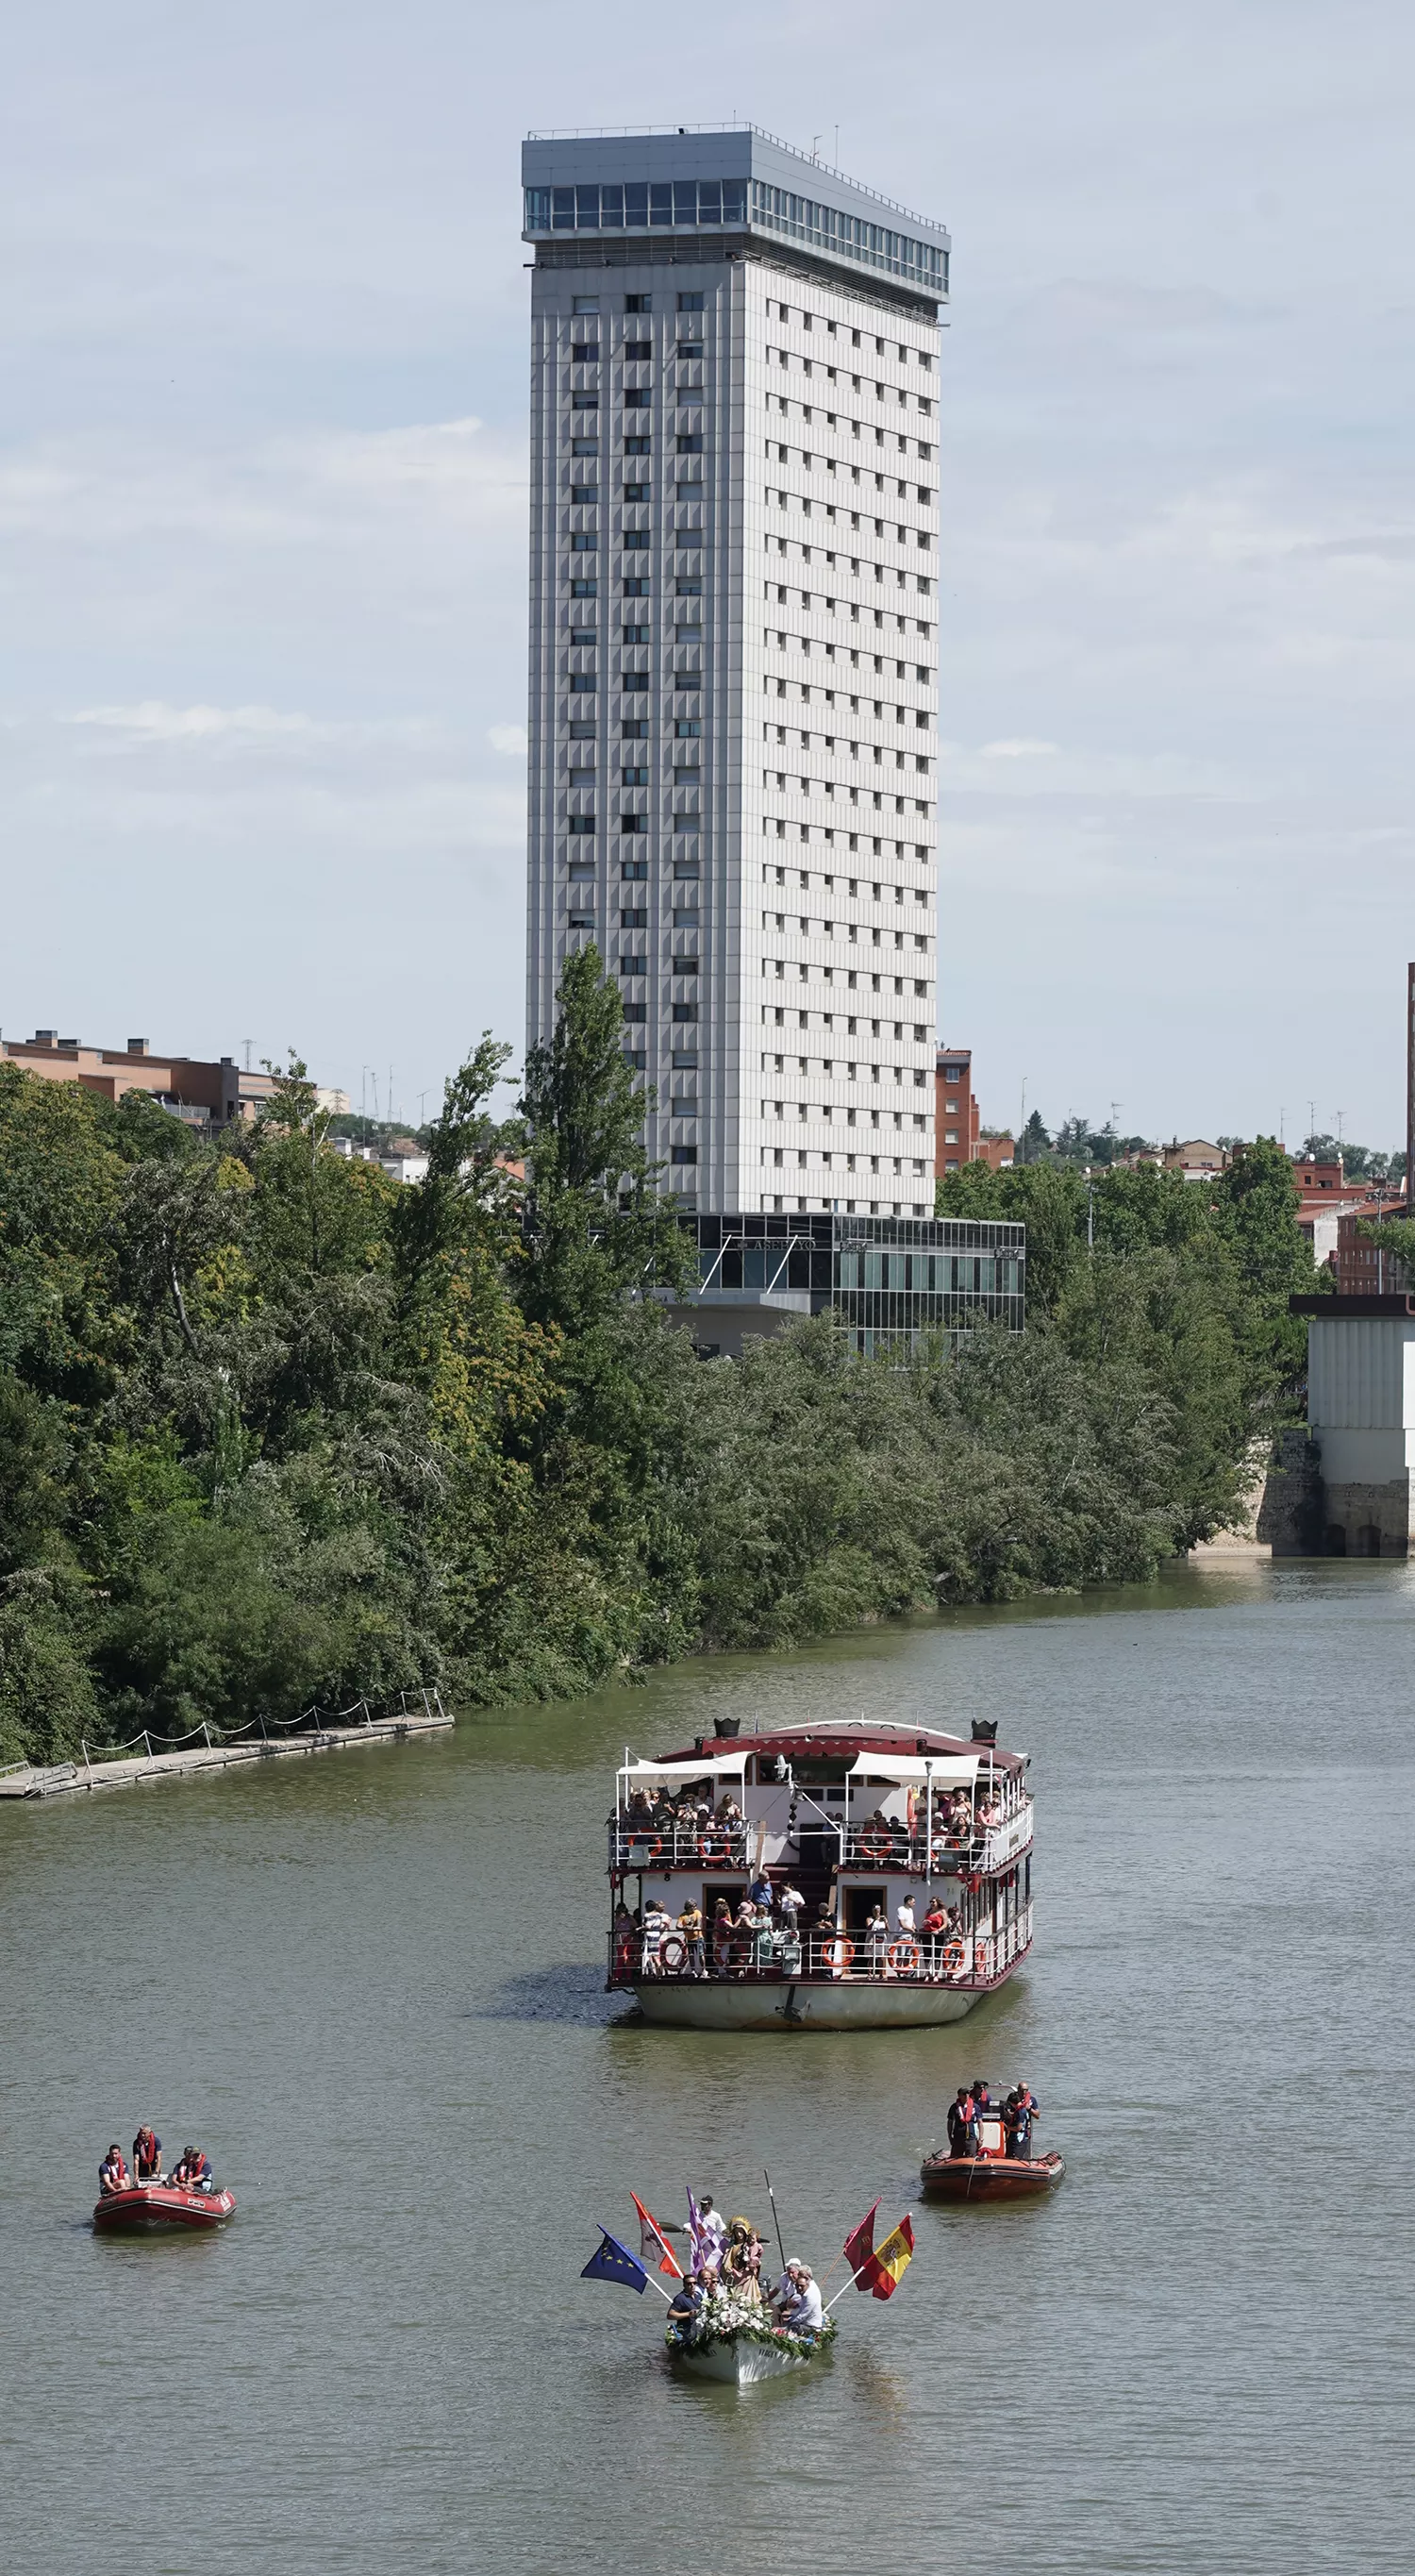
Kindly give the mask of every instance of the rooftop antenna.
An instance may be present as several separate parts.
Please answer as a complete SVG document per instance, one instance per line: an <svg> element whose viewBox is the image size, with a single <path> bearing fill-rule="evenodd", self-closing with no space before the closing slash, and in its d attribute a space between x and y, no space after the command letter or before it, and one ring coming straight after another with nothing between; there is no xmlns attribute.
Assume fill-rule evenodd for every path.
<svg viewBox="0 0 1415 2576"><path fill-rule="evenodd" d="M244 1051L245 1063L244 1068L247 1072L251 1071L251 1059L253 1043L253 1039L247 1038L242 1041Z"/></svg>
<svg viewBox="0 0 1415 2576"><path fill-rule="evenodd" d="M819 162L819 147L823 138L821 134L817 134L813 137L812 156L813 161Z"/></svg>
<svg viewBox="0 0 1415 2576"><path fill-rule="evenodd" d="M1307 1145L1309 1155L1312 1150L1316 1132L1315 1127L1315 1111L1314 1102L1309 1100L1309 1127Z"/></svg>
<svg viewBox="0 0 1415 2576"><path fill-rule="evenodd" d="M837 122L834 129L834 153L835 165L838 170L839 164L839 126Z"/></svg>

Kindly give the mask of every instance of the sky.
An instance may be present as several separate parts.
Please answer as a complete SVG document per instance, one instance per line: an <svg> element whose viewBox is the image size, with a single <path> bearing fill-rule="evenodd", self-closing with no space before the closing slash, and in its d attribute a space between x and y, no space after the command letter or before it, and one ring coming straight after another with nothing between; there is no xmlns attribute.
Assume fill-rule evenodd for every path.
<svg viewBox="0 0 1415 2576"><path fill-rule="evenodd" d="M1196 0L1196 5L837 6L826 0L667 12L525 0L514 11L434 0L52 3L11 20L0 128L6 254L0 300L0 1028L258 1061L296 1047L319 1079L415 1122L484 1027L522 1043L528 252L520 239L519 140L529 128L751 120L950 226L955 256L943 363L940 1035L972 1046L984 1120L1081 1117L1152 1136L1327 1130L1389 1148L1404 1142L1404 964L1415 952L1409 721L1415 666L1415 453L1412 449L1415 17L1392 0Z"/></svg>

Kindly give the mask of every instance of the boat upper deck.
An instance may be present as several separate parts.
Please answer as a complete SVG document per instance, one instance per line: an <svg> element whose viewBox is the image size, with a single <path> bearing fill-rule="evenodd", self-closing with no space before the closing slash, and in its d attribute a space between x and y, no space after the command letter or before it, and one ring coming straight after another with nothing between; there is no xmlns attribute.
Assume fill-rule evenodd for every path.
<svg viewBox="0 0 1415 2576"><path fill-rule="evenodd" d="M743 1736L725 1732L649 1762L627 1756L617 1778L615 1813L609 1825L611 1872L703 1866L769 1868L774 1865L933 1874L989 1874L1010 1867L1032 1844L1032 1804L1025 1778L1029 1756L1007 1751L990 1742L860 1719Z"/></svg>

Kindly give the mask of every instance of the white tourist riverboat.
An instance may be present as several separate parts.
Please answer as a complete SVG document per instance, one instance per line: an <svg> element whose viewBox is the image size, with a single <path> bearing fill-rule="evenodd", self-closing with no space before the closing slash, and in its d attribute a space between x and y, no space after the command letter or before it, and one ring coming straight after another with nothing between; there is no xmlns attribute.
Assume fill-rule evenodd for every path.
<svg viewBox="0 0 1415 2576"><path fill-rule="evenodd" d="M725 2030L910 2028L955 2022L1010 1976L1031 1945L1032 1802L1026 1777L1030 1757L997 1747L992 1724L975 1725L971 1741L894 1722L861 1719L719 1734L650 1762L625 1752L609 1826L611 1909L608 1985L633 1992L647 2020L676 2026ZM703 1950L694 1947L691 1908L704 1918ZM768 1882L771 1904L751 1904L749 1890ZM794 1920L780 1900L788 1888L802 1899ZM900 1907L912 1903L916 1928L899 1930ZM721 1930L723 1903L734 1931Z"/></svg>

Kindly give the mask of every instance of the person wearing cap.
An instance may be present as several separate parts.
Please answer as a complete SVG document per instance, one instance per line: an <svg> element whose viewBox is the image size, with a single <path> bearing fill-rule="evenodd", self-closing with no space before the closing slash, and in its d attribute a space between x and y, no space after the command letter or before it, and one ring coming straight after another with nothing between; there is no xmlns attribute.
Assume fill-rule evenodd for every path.
<svg viewBox="0 0 1415 2576"><path fill-rule="evenodd" d="M711 2194L706 2194L698 2204L698 2228L707 2258L715 2265L720 2264L727 2237L726 2225L715 2206Z"/></svg>

